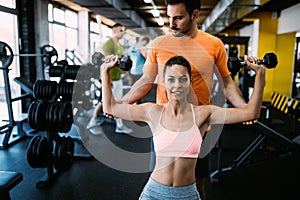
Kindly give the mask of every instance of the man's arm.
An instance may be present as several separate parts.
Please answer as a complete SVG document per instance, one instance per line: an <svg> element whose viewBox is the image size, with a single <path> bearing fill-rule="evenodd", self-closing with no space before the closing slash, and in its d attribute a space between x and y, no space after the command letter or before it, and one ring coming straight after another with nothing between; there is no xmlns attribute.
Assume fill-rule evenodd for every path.
<svg viewBox="0 0 300 200"><path fill-rule="evenodd" d="M226 99L231 102L233 106L238 108L242 108L246 106L247 104L245 100L242 95L241 91L238 87L236 83L232 80L231 76L227 76L227 77L222 78L224 83Z"/></svg>
<svg viewBox="0 0 300 200"><path fill-rule="evenodd" d="M155 77L149 75L143 74L143 76L137 81L135 83L131 88L129 92L120 100L122 102L131 104L136 102L145 96L151 89L155 80Z"/></svg>

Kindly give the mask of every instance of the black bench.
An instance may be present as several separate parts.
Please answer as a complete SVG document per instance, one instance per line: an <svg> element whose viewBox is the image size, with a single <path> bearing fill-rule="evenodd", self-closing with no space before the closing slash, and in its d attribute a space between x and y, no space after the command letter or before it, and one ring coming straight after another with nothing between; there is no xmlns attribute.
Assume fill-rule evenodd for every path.
<svg viewBox="0 0 300 200"><path fill-rule="evenodd" d="M277 92L273 92L271 98L271 102L265 106L267 106L267 108L266 115L264 123L272 127L278 125L282 126L285 122L279 119L273 119L271 116L270 111L270 107L271 107L293 118L293 124L292 131L295 133L297 129L297 124L299 123L300 119L300 105L299 100L295 99L283 94L281 94Z"/></svg>
<svg viewBox="0 0 300 200"><path fill-rule="evenodd" d="M23 180L23 176L22 174L18 172L6 171L0 171L0 199L3 200L11 200L10 194L10 190L12 189Z"/></svg>

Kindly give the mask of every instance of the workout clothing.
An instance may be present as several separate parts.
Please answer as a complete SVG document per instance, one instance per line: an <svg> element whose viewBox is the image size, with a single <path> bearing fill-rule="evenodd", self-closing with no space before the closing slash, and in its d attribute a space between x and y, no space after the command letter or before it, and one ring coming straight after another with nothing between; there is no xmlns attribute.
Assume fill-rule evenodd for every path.
<svg viewBox="0 0 300 200"><path fill-rule="evenodd" d="M131 60L132 58L133 64L131 70L131 74L136 75L142 75L143 73L143 67L146 60L146 59L142 54L140 51L141 48L143 48L139 45L136 45L132 50L130 56Z"/></svg>
<svg viewBox="0 0 300 200"><path fill-rule="evenodd" d="M107 53L116 55L121 58L123 56L124 52L124 48L120 45L116 44L112 38L110 38L110 39L106 41L102 48ZM116 66L109 70L110 77L113 81L120 80L121 80L121 78L122 70L117 66Z"/></svg>
<svg viewBox="0 0 300 200"><path fill-rule="evenodd" d="M143 69L144 73L153 76L157 76L157 94L156 96L158 104L163 104L167 102L166 93L163 84L163 72L164 66L168 59L176 55L184 56L190 62L192 69L192 87L197 97L199 105L206 105L210 104L210 97L213 81L213 77L214 71L218 71L222 77L226 77L231 74L227 66L227 54L222 42L219 38L199 30L198 33L194 38L174 37L172 34L161 36L152 41L152 45L149 49L147 58ZM209 176L208 161L208 156L205 158L197 158L196 173L196 177L197 179Z"/></svg>
<svg viewBox="0 0 300 200"><path fill-rule="evenodd" d="M197 190L196 183L186 186L176 187L164 185L160 183L157 182L151 178L150 177L144 188L139 198L139 200L201 200L199 194Z"/></svg>
<svg viewBox="0 0 300 200"><path fill-rule="evenodd" d="M199 31L197 35L193 38L181 37L176 37L170 34L158 37L153 41L151 46L149 49L147 58L143 70L145 74L153 76L158 75L157 99L157 104L163 104L168 101L166 95L165 89L163 85L163 72L164 66L168 59L174 56L183 56L190 62L192 69L192 87L197 96L199 105L206 105L210 104L210 96L213 80L214 68L216 66L222 77L226 77L230 75L227 65L227 56L224 45L220 39L202 31Z"/></svg>
<svg viewBox="0 0 300 200"><path fill-rule="evenodd" d="M172 131L168 130L161 125L161 120L163 112L165 109L165 105L161 112L157 128L153 135L154 147L156 156L163 157L180 157L197 158L200 151L201 144L202 142L202 138L199 130L195 122L195 116L193 107L192 103L191 106L193 117L193 126L189 129L185 131Z"/></svg>

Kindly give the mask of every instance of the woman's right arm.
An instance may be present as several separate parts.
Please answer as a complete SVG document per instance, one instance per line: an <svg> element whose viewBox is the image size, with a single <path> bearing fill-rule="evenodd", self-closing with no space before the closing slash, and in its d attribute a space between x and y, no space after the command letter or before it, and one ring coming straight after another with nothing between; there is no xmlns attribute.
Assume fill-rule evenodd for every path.
<svg viewBox="0 0 300 200"><path fill-rule="evenodd" d="M104 59L107 60L101 65L101 69L102 75L101 73L102 81L102 96L103 110L104 112L119 118L135 121L141 121L148 122L150 112L149 109L150 108L149 104L132 105L125 103L119 104L121 103L117 103L113 95L112 90L112 82L110 78L109 71L112 68L117 65L118 60L117 56L110 55L112 56L108 56Z"/></svg>

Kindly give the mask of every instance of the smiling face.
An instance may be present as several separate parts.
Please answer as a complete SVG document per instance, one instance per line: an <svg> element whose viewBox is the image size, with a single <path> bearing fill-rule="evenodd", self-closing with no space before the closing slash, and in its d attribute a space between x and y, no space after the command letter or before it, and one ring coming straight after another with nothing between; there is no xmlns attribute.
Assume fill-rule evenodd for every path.
<svg viewBox="0 0 300 200"><path fill-rule="evenodd" d="M166 68L164 77L164 81L165 87L169 101L175 100L176 101L180 101L187 100L188 95L190 87L191 79L190 81L190 76L187 70L187 68L182 65L178 64L175 64L170 66L166 66Z"/></svg>

